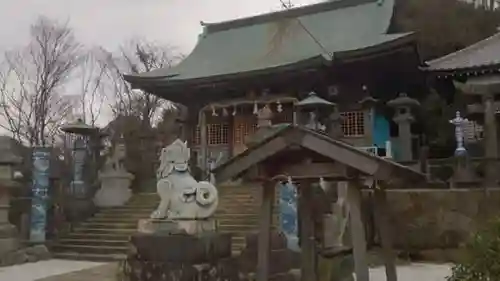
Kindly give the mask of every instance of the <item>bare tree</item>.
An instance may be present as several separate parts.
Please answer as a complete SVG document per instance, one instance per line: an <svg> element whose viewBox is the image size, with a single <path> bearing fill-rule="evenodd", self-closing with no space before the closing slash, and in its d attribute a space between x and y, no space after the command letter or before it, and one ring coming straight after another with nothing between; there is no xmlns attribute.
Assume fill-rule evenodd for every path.
<svg viewBox="0 0 500 281"><path fill-rule="evenodd" d="M71 111L71 101L63 95L64 87L70 79L71 74L78 64L81 48L67 24L60 24L41 16L30 28L30 43L22 49L5 53L5 62L0 77L0 117L5 120L0 120L0 126L12 133L14 138L32 145L45 145L53 143L62 123Z"/></svg>
<svg viewBox="0 0 500 281"><path fill-rule="evenodd" d="M155 69L169 67L178 62L181 56L175 54L173 48L163 46L142 40L135 39L122 46L118 55L109 53L105 61L109 67L108 78L110 78L108 85L111 87L110 92L114 93L112 111L115 116L134 116L138 117L143 125L153 126L161 118L163 109L168 109L172 107L172 103L165 100L136 89L132 89L128 83L123 78L123 73L136 73L147 72Z"/></svg>
<svg viewBox="0 0 500 281"><path fill-rule="evenodd" d="M81 119L86 123L94 126L101 116L106 99L104 84L105 75L108 70L108 67L106 63L102 61L102 53L100 49L95 49L89 51L83 56L79 65L74 74L75 82L77 82L77 92L71 96L75 105L73 108L72 115Z"/></svg>

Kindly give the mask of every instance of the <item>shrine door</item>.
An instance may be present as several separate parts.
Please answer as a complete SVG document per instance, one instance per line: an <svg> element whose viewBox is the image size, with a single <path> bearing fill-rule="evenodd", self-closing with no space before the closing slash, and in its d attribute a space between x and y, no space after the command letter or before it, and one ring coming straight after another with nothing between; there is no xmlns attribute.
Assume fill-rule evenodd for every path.
<svg viewBox="0 0 500 281"><path fill-rule="evenodd" d="M245 138L249 135L253 134L257 129L257 121L255 115L235 115L233 120L233 156L237 155L242 152L246 150L247 148L245 144Z"/></svg>

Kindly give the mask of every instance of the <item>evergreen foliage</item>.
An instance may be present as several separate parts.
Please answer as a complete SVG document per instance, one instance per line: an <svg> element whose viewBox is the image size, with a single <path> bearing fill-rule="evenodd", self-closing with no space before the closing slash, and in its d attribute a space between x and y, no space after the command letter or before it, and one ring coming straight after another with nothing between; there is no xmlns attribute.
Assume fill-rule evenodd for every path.
<svg viewBox="0 0 500 281"><path fill-rule="evenodd" d="M465 255L462 262L455 264L452 268L452 275L447 278L447 281L496 281L500 280L500 219L496 219L491 222L482 230L477 232L467 244L465 248Z"/></svg>

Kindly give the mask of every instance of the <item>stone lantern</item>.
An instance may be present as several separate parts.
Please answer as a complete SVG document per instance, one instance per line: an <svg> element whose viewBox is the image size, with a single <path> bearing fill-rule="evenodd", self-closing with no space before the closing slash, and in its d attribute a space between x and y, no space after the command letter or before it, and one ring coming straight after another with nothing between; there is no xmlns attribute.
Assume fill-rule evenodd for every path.
<svg viewBox="0 0 500 281"><path fill-rule="evenodd" d="M327 133L333 138L337 138L342 136L341 126L340 126L342 118L341 117L336 104L319 97L313 92L311 92L308 97L295 104L298 111L298 123L310 129Z"/></svg>
<svg viewBox="0 0 500 281"><path fill-rule="evenodd" d="M69 197L66 201L68 205L66 207L68 220L73 221L83 219L90 215L94 211L93 198L93 186L88 183L94 184L95 176L97 175L97 166L88 164L96 164L95 141L100 138L100 128L85 124L80 118L74 123L66 124L61 127L62 131L71 135L73 168L73 173L68 192ZM94 170L85 172L83 168L87 166Z"/></svg>
<svg viewBox="0 0 500 281"><path fill-rule="evenodd" d="M9 223L10 194L10 190L19 186L19 183L16 182L14 178L15 172L14 173L15 167L21 163L21 158L13 154L10 148L0 149L0 261L5 254L15 250L19 247L18 233L15 227Z"/></svg>
<svg viewBox="0 0 500 281"><path fill-rule="evenodd" d="M412 109L420 106L420 103L416 100L407 96L405 93L401 93L398 97L388 102L387 105L395 109L395 115L393 120L398 126L398 146L399 156L397 160L402 161L410 161L413 159L412 150L412 140L411 125L414 121L414 117L412 114Z"/></svg>

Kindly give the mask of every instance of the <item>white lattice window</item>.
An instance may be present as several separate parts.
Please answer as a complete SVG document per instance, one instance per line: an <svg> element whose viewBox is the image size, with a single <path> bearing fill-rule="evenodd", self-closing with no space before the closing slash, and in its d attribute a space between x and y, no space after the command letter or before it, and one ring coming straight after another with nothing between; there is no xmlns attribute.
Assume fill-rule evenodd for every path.
<svg viewBox="0 0 500 281"><path fill-rule="evenodd" d="M234 131L234 143L237 144L243 144L245 143L245 139L247 136L252 134L256 132L257 128L257 123L253 122L241 122L237 124L235 124Z"/></svg>
<svg viewBox="0 0 500 281"><path fill-rule="evenodd" d="M365 132L364 131L364 112L362 111L353 111L349 112L342 112L341 115L343 118L342 128L344 135L345 136L350 137L359 136L363 136Z"/></svg>
<svg viewBox="0 0 500 281"><path fill-rule="evenodd" d="M194 128L193 132L192 143L193 141L193 146L197 146L200 145L201 141L201 137L200 126L198 125Z"/></svg>
<svg viewBox="0 0 500 281"><path fill-rule="evenodd" d="M213 124L207 124L207 141L208 145L219 145L228 144L229 136L229 125L226 123L215 123ZM201 134L200 127L197 125L193 133L193 144L196 146L201 144Z"/></svg>
<svg viewBox="0 0 500 281"><path fill-rule="evenodd" d="M229 136L229 125L226 123L216 123L212 124L208 124L207 127L207 141L209 145L217 145L228 144Z"/></svg>

